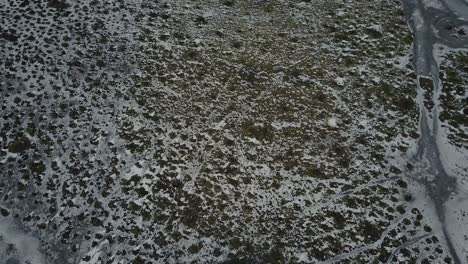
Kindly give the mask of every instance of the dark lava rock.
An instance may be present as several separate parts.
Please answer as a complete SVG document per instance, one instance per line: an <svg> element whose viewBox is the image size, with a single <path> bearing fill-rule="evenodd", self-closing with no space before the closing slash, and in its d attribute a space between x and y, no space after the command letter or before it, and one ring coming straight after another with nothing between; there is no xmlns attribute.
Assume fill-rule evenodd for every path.
<svg viewBox="0 0 468 264"><path fill-rule="evenodd" d="M24 135L19 137L11 143L9 144L8 149L10 152L14 153L18 153L23 152L31 148L31 143L29 139L25 136Z"/></svg>
<svg viewBox="0 0 468 264"><path fill-rule="evenodd" d="M0 206L0 214L4 217L6 217L10 215L10 211L8 209L2 208Z"/></svg>
<svg viewBox="0 0 468 264"><path fill-rule="evenodd" d="M224 5L230 7L234 6L235 2L232 0L226 0L225 2L224 0Z"/></svg>
<svg viewBox="0 0 468 264"><path fill-rule="evenodd" d="M67 8L70 6L65 2L67 1L61 0L49 0L48 3L48 7L62 10Z"/></svg>
<svg viewBox="0 0 468 264"><path fill-rule="evenodd" d="M208 24L208 23L205 17L201 16L198 16L195 20L195 21L197 24L198 25L204 25Z"/></svg>
<svg viewBox="0 0 468 264"><path fill-rule="evenodd" d="M0 34L0 38L4 39L11 42L15 42L17 41L19 37L17 35L10 33L4 32Z"/></svg>
<svg viewBox="0 0 468 264"><path fill-rule="evenodd" d="M32 173L35 174L39 174L43 173L46 169L46 168L45 164L41 161L34 161L31 166L30 168Z"/></svg>
<svg viewBox="0 0 468 264"><path fill-rule="evenodd" d="M421 88L427 91L431 91L433 88L433 82L431 78L421 76L420 78L419 76L419 81Z"/></svg>
<svg viewBox="0 0 468 264"><path fill-rule="evenodd" d="M413 199L413 198L411 194L408 194L404 195L404 200L408 202L412 201Z"/></svg>

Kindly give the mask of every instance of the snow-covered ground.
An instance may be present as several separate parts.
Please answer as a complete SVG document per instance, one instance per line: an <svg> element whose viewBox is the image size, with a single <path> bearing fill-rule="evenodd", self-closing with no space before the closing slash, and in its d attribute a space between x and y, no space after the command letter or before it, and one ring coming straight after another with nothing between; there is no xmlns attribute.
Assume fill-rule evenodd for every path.
<svg viewBox="0 0 468 264"><path fill-rule="evenodd" d="M453 262L453 253L447 243L447 234L466 225L456 218L464 206L462 191L456 190L448 208L458 210L456 214L447 213L442 226L439 212L422 181L436 176L419 172L429 163L414 158L421 150L420 138L426 138L420 123L422 108L439 109L430 99L446 92L444 82L436 93L418 88L417 76L428 62L412 52L413 39L401 4L395 1L301 0L240 1L236 0L178 1L96 1L92 0L0 1L0 73L0 194L1 232L17 249L10 264L33 257L44 263L432 263ZM442 164L464 164L462 135L466 132L464 123L447 132L438 126L437 152L448 153L441 145L448 144L459 161L440 155ZM439 36L456 35L463 42L462 24L437 28ZM451 109L445 115L448 123L461 120L455 113L464 109ZM459 236L452 236L461 259L464 243ZM423 1L426 7L446 8L436 2ZM439 113L428 111L427 120L437 119ZM425 26L424 12L419 11L419 25ZM449 133L455 133L451 141L442 141ZM445 97L451 102L462 97ZM462 189L464 180L455 185ZM422 63L413 69L414 61Z"/></svg>

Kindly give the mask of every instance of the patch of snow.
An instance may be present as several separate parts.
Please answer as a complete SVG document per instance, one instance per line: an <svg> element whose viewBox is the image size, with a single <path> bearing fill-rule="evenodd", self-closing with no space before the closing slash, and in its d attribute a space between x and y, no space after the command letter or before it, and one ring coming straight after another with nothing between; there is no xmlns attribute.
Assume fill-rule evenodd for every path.
<svg viewBox="0 0 468 264"><path fill-rule="evenodd" d="M11 219L7 218L0 218L0 237L4 242L12 244L18 252L18 257L19 263L45 264L46 262L45 258L41 252L40 241L34 237L23 232L17 228ZM4 252L0 252L0 256L3 256ZM4 258L2 261L6 261Z"/></svg>
<svg viewBox="0 0 468 264"><path fill-rule="evenodd" d="M338 78L335 78L334 82L339 86L344 86L345 82L345 78L340 77L336 77Z"/></svg>
<svg viewBox="0 0 468 264"><path fill-rule="evenodd" d="M337 127L337 119L335 118L329 118L328 121L328 125L332 127Z"/></svg>

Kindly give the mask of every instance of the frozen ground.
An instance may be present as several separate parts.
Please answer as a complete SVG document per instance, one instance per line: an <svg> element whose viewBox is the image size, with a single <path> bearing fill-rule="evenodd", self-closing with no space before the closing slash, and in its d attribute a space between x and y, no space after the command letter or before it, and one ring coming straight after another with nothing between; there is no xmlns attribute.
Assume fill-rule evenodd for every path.
<svg viewBox="0 0 468 264"><path fill-rule="evenodd" d="M466 22L456 11L465 7L464 2L400 1L296 0L116 1L0 0L0 95L1 105L0 132L0 252L7 263L249 263L462 263L466 262L465 212L467 124L466 79L467 58L464 50Z"/></svg>
<svg viewBox="0 0 468 264"><path fill-rule="evenodd" d="M468 108L466 97L466 55L464 51L468 46L468 38L465 31L467 23L464 12L468 7L465 3L458 1L439 1L433 0L413 1L403 1L415 36L414 48L416 71L418 75L418 99L420 107L420 126L421 136L418 142L417 153L413 158L417 168L413 176L419 184L423 185L425 190L422 198L426 203L425 208L431 220L438 223L435 231L443 236L447 247L455 263L468 263L468 233L464 231L467 225L465 217L468 207L467 200L466 178L468 174L467 159L467 135L466 131Z"/></svg>

